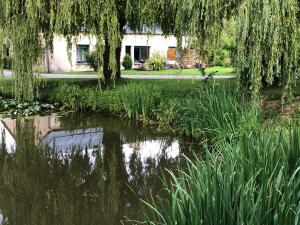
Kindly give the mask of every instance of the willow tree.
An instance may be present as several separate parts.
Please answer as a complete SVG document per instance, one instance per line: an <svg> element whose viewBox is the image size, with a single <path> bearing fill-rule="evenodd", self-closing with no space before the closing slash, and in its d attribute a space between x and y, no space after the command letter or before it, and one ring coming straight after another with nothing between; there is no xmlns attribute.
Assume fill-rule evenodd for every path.
<svg viewBox="0 0 300 225"><path fill-rule="evenodd" d="M182 48L182 41L185 41L187 45L191 46L199 51L200 53L207 52L208 54L202 56L206 58L213 55L218 45L223 24L224 18L229 17L237 6L239 2L238 0L213 0L215 1L207 0L150 0L145 2L142 17L142 24L146 24L151 27L160 26L165 35L174 35L178 40L178 48Z"/></svg>
<svg viewBox="0 0 300 225"><path fill-rule="evenodd" d="M292 93L292 85L296 74L298 53L299 29L299 22L297 18L299 11L298 0L266 0L262 1L252 0L244 0L239 10L238 16L237 43L238 49L236 65L243 87L252 91L254 98L258 97L263 81L272 85L275 81L284 86L283 100L291 99Z"/></svg>
<svg viewBox="0 0 300 225"><path fill-rule="evenodd" d="M219 44L220 33L222 29L224 20L229 18L234 15L238 23L236 33L237 54L235 59L237 72L240 76L242 87L249 91L251 91L253 98L257 100L263 83L272 84L278 80L284 87L283 99L291 99L291 89L297 67L298 47L297 43L299 39L299 22L297 17L299 14L299 4L297 0L202 0L149 0L145 5L143 16L144 20L143 23L153 26L159 25L166 34L172 34L180 38L181 36L189 37L190 44L201 52L205 52L207 57L213 56Z"/></svg>
<svg viewBox="0 0 300 225"><path fill-rule="evenodd" d="M45 51L52 50L52 45L54 33L60 35L66 36L70 47L74 39L80 34L95 36L97 40L96 49L96 57L99 64L99 73L106 79L115 78L120 76L120 66L121 44L122 37L124 33L124 28L126 24L134 24L138 19L140 3L135 4L136 10L131 12L126 15L127 8L132 0L92 0L88 1L82 0L47 0L43 1L37 0L0 0L0 41L3 42L3 34L6 36L10 46L12 46L13 58L12 68L15 75L15 95L17 99L31 100L34 98L35 80L33 74L39 67L39 62L43 64L43 58ZM0 68L3 68L3 45L0 48ZM132 21L128 21L129 17Z"/></svg>
<svg viewBox="0 0 300 225"><path fill-rule="evenodd" d="M42 60L43 53L47 45L51 45L53 35L52 28L54 21L54 16L55 0L35 1L37 0L26 0L22 1L16 0L1 0L0 6L1 10L0 17L0 33L2 33L2 44L3 42L3 35L11 47L12 53L12 66L15 76L15 95L17 99L33 100L34 97L35 81L33 73L38 70L38 62ZM4 49L2 45L0 49ZM1 67L3 67L3 63L1 63Z"/></svg>
<svg viewBox="0 0 300 225"><path fill-rule="evenodd" d="M82 34L96 37L97 42L95 51L96 59L99 65L99 74L107 80L117 78L115 77L120 77L120 62L122 38L125 32L125 25L134 24L138 21L139 9L140 2L136 2L135 7L135 11L128 12L127 8L132 5L132 0L92 0L88 1L80 0L64 0L59 3L56 18L56 32L65 35L67 38L69 43L69 47L71 47L72 42L78 35Z"/></svg>

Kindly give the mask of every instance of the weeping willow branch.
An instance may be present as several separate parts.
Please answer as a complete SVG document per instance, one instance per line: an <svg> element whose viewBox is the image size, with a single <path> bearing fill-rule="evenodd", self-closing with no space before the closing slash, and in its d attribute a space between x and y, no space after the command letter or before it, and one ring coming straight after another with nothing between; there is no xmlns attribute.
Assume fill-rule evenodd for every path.
<svg viewBox="0 0 300 225"><path fill-rule="evenodd" d="M124 25L140 31L145 25L151 28L160 27L166 35L174 35L179 38L183 37L190 42L190 45L202 52L208 53L206 57L213 56L218 46L224 19L237 14L237 49L236 68L245 87L252 92L254 99L258 99L263 80L271 85L278 77L284 88L283 101L290 99L292 95L291 90L297 67L299 28L299 22L297 18L299 8L297 0L144 0L30 0L0 0L0 41L6 38L10 45L13 53L13 69L16 77L15 82L15 94L18 99L32 100L34 96L34 82L33 74L46 49L52 50L53 37L54 33L63 35L67 37L69 49L71 48L73 37L77 37L81 34L97 37L96 54L99 64L99 76L106 79L115 79L119 66L118 52L120 48ZM0 69L3 64L3 46L0 46Z"/></svg>
<svg viewBox="0 0 300 225"><path fill-rule="evenodd" d="M240 76L243 86L247 89L251 90L254 99L258 99L263 80L272 85L277 78L284 87L283 101L291 100L292 96L291 88L295 77L297 66L299 31L299 24L297 18L297 14L299 10L297 0L268 0L264 1L250 0L244 0L239 10L238 16L237 43L238 49L236 62L237 62L236 68Z"/></svg>
<svg viewBox="0 0 300 225"><path fill-rule="evenodd" d="M240 2L236 0L213 0L215 1L207 0L150 0L146 2L142 11L142 24L146 24L150 27L161 27L165 35L174 35L177 37L183 37L187 44L200 52L208 52L205 56L207 58L214 55L218 45L222 29L224 18L231 16L233 13L233 9L236 9Z"/></svg>
<svg viewBox="0 0 300 225"><path fill-rule="evenodd" d="M0 27L11 47L12 53L12 67L15 77L15 97L18 99L31 101L34 97L35 83L33 72L38 71L37 64L43 56L45 47L52 41L53 33L51 27L53 24L54 18L53 7L55 7L55 0L44 0L46 1L28 0L23 1L15 0L2 0L1 2ZM52 25L49 24L51 20Z"/></svg>
<svg viewBox="0 0 300 225"><path fill-rule="evenodd" d="M120 12L126 10L122 3L127 1L105 0L93 0L89 1L75 0L65 0L58 5L56 19L56 27L55 31L60 34L67 35L76 36L83 34L96 37L97 41L96 48L96 56L99 66L99 74L101 78L110 78L115 79L118 68L117 69L116 50L120 45L122 28L125 24L121 23L122 20L125 20L125 16ZM111 71L111 75L104 74L105 69ZM108 62L108 68L103 69L104 62ZM107 56L107 58L103 57Z"/></svg>
<svg viewBox="0 0 300 225"><path fill-rule="evenodd" d="M4 56L5 58L4 53L4 35L3 28L2 30L0 26L0 74L1 74L3 69L4 63Z"/></svg>

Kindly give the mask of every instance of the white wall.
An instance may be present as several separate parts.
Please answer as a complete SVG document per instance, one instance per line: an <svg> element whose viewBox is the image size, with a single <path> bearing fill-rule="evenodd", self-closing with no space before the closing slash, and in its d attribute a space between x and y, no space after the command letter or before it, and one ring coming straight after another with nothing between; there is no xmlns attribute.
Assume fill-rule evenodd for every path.
<svg viewBox="0 0 300 225"><path fill-rule="evenodd" d="M50 72L64 72L77 71L82 69L89 69L84 66L85 65L80 65L76 63L76 53L77 45L90 45L90 51L93 51L95 48L96 40L94 37L80 36L76 39L74 38L72 41L73 43L71 51L71 62L69 59L68 53L67 42L66 38L65 38L61 36L55 36L54 38L53 49L53 54L49 61L50 61Z"/></svg>
<svg viewBox="0 0 300 225"><path fill-rule="evenodd" d="M129 35L125 35L122 42L122 46L121 59L122 60L125 55L126 51L126 46L131 46L131 54L133 62L134 62L134 47L137 46L149 46L150 48L150 57L154 54L160 54L162 57L167 58L167 52L169 47L176 47L177 45L177 41L175 37L173 36L155 35L143 35L127 34Z"/></svg>
<svg viewBox="0 0 300 225"><path fill-rule="evenodd" d="M85 70L91 70L85 65L80 65L76 64L76 51L77 45L90 45L90 51L93 51L95 48L96 40L95 36L90 38L85 36L81 36L73 40L73 44L71 52L71 63L68 58L67 42L65 38L60 36L55 36L53 45L54 49L53 55L49 60L49 68L50 72L65 72ZM169 47L176 47L177 43L176 39L174 36L152 35L144 35L128 34L124 36L122 43L121 60L122 62L124 55L125 57L126 49L125 51L126 46L131 46L131 56L134 63L134 46L150 46L150 56L158 52L163 57L167 58L167 52Z"/></svg>

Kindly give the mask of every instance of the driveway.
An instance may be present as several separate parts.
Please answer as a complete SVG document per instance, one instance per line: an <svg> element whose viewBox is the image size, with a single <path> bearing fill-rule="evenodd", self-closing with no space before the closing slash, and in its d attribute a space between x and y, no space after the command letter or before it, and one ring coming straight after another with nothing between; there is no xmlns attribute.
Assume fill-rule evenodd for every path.
<svg viewBox="0 0 300 225"><path fill-rule="evenodd" d="M200 75L123 75L120 77L128 79L204 79L206 78ZM41 74L41 77L48 79L97 79L99 75L79 75L71 74L73 75L65 74ZM235 78L236 76L232 74L228 75L218 75L214 76L214 79L228 79ZM3 73L4 77L11 78L14 74L10 71L4 71Z"/></svg>

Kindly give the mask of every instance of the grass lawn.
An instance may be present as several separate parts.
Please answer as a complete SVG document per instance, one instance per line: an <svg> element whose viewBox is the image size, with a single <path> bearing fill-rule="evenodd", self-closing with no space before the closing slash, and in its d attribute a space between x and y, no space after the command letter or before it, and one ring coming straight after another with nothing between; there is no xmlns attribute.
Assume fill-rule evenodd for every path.
<svg viewBox="0 0 300 225"><path fill-rule="evenodd" d="M151 71L131 70L122 70L122 75L201 75L200 71L197 69L168 69L170 70ZM231 67L223 67L217 66L215 67L211 67L206 69L207 74L208 73L214 72L218 71L217 72L216 74L220 75L233 74L235 70ZM62 72L62 74L71 74L71 75L75 74L84 75L89 75L97 73L93 71L83 71L81 72Z"/></svg>
<svg viewBox="0 0 300 225"><path fill-rule="evenodd" d="M171 69L169 70L153 71L149 71L129 70L124 70L123 69L122 74L127 75L138 75L142 74L149 75L201 75L200 71L197 69ZM230 74L234 73L234 69L230 67L223 67L217 66L215 67L211 67L206 69L206 72L209 73L213 72L217 72L217 74L225 75L226 74Z"/></svg>
<svg viewBox="0 0 300 225"><path fill-rule="evenodd" d="M176 79L172 80L168 79L155 79L155 75L152 79L146 79L148 80L140 79L133 80L131 79L122 79L116 81L116 86L121 86L125 85L129 83L139 83L144 84L142 83L152 84L156 86L167 88L172 87L177 90L188 89L193 90L197 89L201 89L203 82L202 80L180 80ZM79 79L42 79L46 84L42 92L52 92L54 88L58 86L62 83L73 84L77 85L81 87L93 87L98 85L98 79L83 79L85 80ZM266 98L270 100L280 99L282 95L282 87L267 87L262 90L262 95ZM4 95L12 92L13 87L12 79L6 79L0 77L0 95ZM293 88L293 92L294 96L300 96L300 79L297 79L296 84ZM105 84L102 88L105 89L114 87L113 81ZM237 82L236 78L232 78L234 79L230 79L222 81L221 80L218 82L224 82L233 83Z"/></svg>

